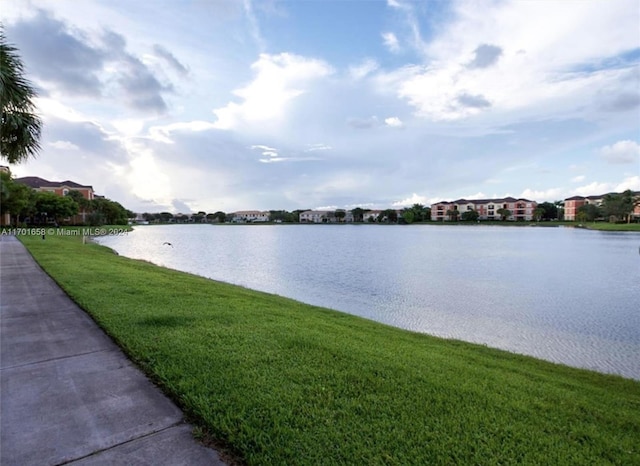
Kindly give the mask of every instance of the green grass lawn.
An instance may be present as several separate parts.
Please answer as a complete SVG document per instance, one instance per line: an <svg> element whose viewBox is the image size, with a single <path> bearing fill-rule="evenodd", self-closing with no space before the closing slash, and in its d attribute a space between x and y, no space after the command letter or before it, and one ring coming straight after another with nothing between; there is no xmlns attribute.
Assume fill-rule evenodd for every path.
<svg viewBox="0 0 640 466"><path fill-rule="evenodd" d="M640 232L640 223L619 223L597 222L588 223L583 224L585 228L594 230L609 231L625 231Z"/></svg>
<svg viewBox="0 0 640 466"><path fill-rule="evenodd" d="M575 369L462 342L439 339L393 328L349 315L151 265L122 257L97 244L82 244L81 238L55 236L46 238L20 237L39 263L64 288L185 411L200 435L243 463L254 465L281 465L544 464L640 464L640 383L619 377Z"/></svg>

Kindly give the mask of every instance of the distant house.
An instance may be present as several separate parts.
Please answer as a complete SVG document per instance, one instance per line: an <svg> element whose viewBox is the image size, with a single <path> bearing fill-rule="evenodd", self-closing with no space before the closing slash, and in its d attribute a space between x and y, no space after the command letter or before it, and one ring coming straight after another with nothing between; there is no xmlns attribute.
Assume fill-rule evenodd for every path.
<svg viewBox="0 0 640 466"><path fill-rule="evenodd" d="M250 211L238 211L233 214L233 223L251 223L268 222L270 213L266 211L248 210Z"/></svg>
<svg viewBox="0 0 640 466"><path fill-rule="evenodd" d="M437 203L431 204L431 221L446 221L453 220L452 215L446 212L453 211L458 211L458 219L461 214L466 211L475 210L479 215L479 220L500 220L501 216L497 210L504 209L509 210L512 214L506 219L512 221L531 221L534 217L534 212L537 206L537 202L522 198L516 199L512 197L503 198L472 200L461 199L449 202L445 201Z"/></svg>
<svg viewBox="0 0 640 466"><path fill-rule="evenodd" d="M30 176L28 177L16 178L14 181L30 187L31 188L37 191L54 193L60 196L66 196L71 191L78 191L88 200L92 200L96 197L92 186L80 184L69 180L60 182L54 181L49 181L38 177Z"/></svg>
<svg viewBox="0 0 640 466"><path fill-rule="evenodd" d="M335 211L319 210L309 210L300 213L299 218L300 223L329 223L335 221Z"/></svg>
<svg viewBox="0 0 640 466"><path fill-rule="evenodd" d="M381 210L369 210L364 212L362 216L363 218L363 222L367 222L376 221L378 220L378 218L382 212Z"/></svg>

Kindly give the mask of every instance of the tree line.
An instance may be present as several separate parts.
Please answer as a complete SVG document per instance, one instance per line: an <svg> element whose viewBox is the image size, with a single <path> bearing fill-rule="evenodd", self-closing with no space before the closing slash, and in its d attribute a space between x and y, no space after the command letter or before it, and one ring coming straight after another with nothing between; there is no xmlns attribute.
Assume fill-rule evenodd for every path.
<svg viewBox="0 0 640 466"><path fill-rule="evenodd" d="M50 192L37 191L25 185L15 182L8 173L2 172L0 176L0 215L10 214L10 224L17 225L71 224L102 225L126 225L130 218L135 218L136 214L126 209L119 203L102 197L89 200L84 197L81 192L72 190L65 196L60 196Z"/></svg>
<svg viewBox="0 0 640 466"><path fill-rule="evenodd" d="M201 211L191 214L173 214L169 212L150 213L146 212L141 215L142 219L150 223L230 223L234 221L235 212L226 213L221 211L210 213ZM411 207L403 209L399 212L393 209L382 210L376 217L369 216L366 222L377 223L410 223L426 221L430 221L431 209L420 204L415 204ZM354 222L364 222L365 214L373 210L357 207L350 210L339 209L329 212L327 221L344 222L348 211L351 215ZM298 209L293 211L281 210L269 210L269 221L279 223L300 223L300 213L313 209Z"/></svg>

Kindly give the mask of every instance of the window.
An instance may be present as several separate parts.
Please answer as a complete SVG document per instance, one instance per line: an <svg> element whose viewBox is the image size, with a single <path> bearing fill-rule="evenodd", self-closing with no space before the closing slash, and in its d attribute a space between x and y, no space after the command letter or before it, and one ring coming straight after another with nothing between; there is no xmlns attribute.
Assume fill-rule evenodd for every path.
<svg viewBox="0 0 640 466"><path fill-rule="evenodd" d="M63 189L63 196L67 196L69 192L69 190L67 189Z"/></svg>

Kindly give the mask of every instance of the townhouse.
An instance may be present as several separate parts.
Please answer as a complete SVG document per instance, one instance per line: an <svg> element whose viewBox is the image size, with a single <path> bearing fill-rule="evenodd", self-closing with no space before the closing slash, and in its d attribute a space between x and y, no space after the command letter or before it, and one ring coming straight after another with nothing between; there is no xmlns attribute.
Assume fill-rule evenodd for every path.
<svg viewBox="0 0 640 466"><path fill-rule="evenodd" d="M267 211L248 210L246 211L238 211L233 214L233 223L249 223L268 222L270 218L270 213Z"/></svg>
<svg viewBox="0 0 640 466"><path fill-rule="evenodd" d="M511 215L506 219L512 221L530 221L534 219L534 212L537 206L537 202L522 198L504 197L506 198L470 200L462 199L449 202L445 201L437 203L431 204L431 221L447 221L454 220L453 216L459 217L463 212L472 210L478 212L480 220L501 220L501 215L497 212L502 209L510 210ZM450 211L456 211L458 214L451 214Z"/></svg>
<svg viewBox="0 0 640 466"><path fill-rule="evenodd" d="M352 211L341 209L334 210L310 210L299 213L299 223L349 223L354 222L354 217ZM340 216L341 211L344 215Z"/></svg>

